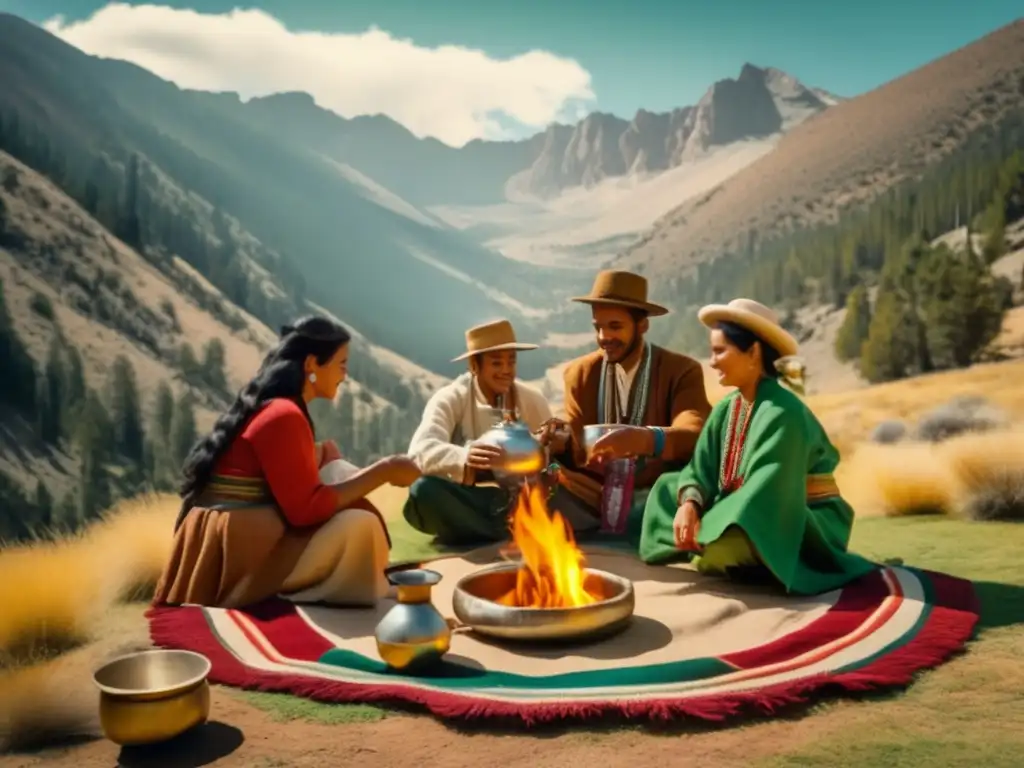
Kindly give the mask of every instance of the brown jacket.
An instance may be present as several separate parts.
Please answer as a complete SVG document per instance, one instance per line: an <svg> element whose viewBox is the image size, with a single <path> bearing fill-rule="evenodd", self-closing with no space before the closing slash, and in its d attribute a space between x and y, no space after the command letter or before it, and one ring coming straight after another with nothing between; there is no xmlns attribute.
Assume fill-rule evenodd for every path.
<svg viewBox="0 0 1024 768"><path fill-rule="evenodd" d="M652 345L651 380L644 425L666 427L665 449L661 459L647 458L635 481L637 488L649 488L662 473L682 468L690 459L698 437L711 408L706 394L702 366L692 358ZM601 475L583 468L586 460L582 439L584 425L602 423L598 400L603 352L597 350L569 363L564 372L564 410L572 432L571 445L560 458L568 470L566 486L593 505L599 504Z"/></svg>

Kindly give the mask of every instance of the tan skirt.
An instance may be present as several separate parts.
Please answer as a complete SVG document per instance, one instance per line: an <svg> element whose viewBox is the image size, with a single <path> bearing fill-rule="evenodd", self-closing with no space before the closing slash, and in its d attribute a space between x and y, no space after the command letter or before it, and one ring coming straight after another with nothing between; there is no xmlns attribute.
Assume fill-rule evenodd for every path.
<svg viewBox="0 0 1024 768"><path fill-rule="evenodd" d="M296 601L350 604L371 604L387 590L383 572L389 556L389 540L384 520L369 502L362 501L359 506L339 512L321 525L302 528L289 527L277 507L270 504L225 506L217 505L192 507L177 530L170 558L159 580L153 602L157 604L195 604L219 607L242 607L282 593Z"/></svg>

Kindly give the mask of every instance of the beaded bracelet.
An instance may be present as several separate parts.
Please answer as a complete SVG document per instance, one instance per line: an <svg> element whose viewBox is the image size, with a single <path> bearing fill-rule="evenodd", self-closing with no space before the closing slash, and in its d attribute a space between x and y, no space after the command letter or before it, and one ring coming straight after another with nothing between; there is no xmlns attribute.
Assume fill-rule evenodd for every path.
<svg viewBox="0 0 1024 768"><path fill-rule="evenodd" d="M648 428L654 433L654 443L653 456L657 457L661 457L664 451L666 439L665 433L662 427L655 426Z"/></svg>

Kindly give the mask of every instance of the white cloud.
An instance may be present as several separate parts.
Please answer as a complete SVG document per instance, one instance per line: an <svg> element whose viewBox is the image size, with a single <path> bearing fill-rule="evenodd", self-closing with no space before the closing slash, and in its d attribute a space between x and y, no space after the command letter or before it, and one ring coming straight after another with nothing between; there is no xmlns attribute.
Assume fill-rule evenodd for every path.
<svg viewBox="0 0 1024 768"><path fill-rule="evenodd" d="M216 14L152 5L131 6L117 3L105 6L87 19L69 23L60 15L45 22L44 28L87 53L130 61L184 88L213 91L238 91L244 99L285 91L310 92L319 105L346 117L382 113L391 117L419 136L431 135L456 147L474 138L504 138L508 134L494 117L497 113L522 126L538 129L553 121L575 116L581 104L594 101L589 73L575 61L543 51L532 51L507 59L496 59L479 50L452 45L426 48L373 27L360 35L288 30L279 20L255 8Z"/></svg>

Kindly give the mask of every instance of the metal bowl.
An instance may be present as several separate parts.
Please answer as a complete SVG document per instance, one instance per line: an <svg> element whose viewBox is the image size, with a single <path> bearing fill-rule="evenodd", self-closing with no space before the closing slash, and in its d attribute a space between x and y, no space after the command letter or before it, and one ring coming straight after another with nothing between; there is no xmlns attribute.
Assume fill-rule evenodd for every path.
<svg viewBox="0 0 1024 768"><path fill-rule="evenodd" d="M515 587L519 562L505 562L463 577L454 587L453 608L458 620L481 634L508 640L529 641L575 641L604 638L626 628L633 616L635 601L633 585L629 580L601 570L585 568L587 589L592 593L604 596L603 600L586 606L567 608L527 608L502 605L494 601Z"/></svg>
<svg viewBox="0 0 1024 768"><path fill-rule="evenodd" d="M201 654L180 650L150 650L120 657L104 665L94 673L93 679L100 692L100 723L106 738L122 746L151 744L171 739L207 721L210 710L210 693L207 677L211 668L211 662Z"/></svg>
<svg viewBox="0 0 1024 768"><path fill-rule="evenodd" d="M629 425L619 424L596 424L592 425L585 425L583 429L583 445L588 456L593 450L594 445L600 438L609 433L623 428Z"/></svg>

